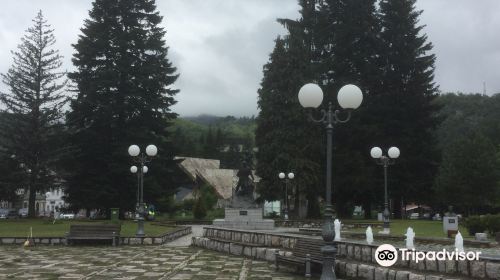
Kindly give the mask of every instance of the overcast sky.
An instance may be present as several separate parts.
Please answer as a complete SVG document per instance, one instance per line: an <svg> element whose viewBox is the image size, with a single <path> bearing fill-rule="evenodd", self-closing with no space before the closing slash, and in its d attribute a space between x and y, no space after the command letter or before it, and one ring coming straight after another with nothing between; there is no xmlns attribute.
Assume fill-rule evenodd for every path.
<svg viewBox="0 0 500 280"><path fill-rule="evenodd" d="M158 8L164 18L163 25L167 30L166 40L170 48L169 57L181 74L175 86L181 90L177 97L178 102L173 109L182 116L204 114L248 116L257 114L257 92L262 75L262 67L267 61L277 35L284 33L284 29L275 21L279 17L297 18L299 8L295 0L157 0ZM496 0L417 0L417 7L422 10L421 23L426 25L425 31L434 46L433 52L437 55L436 70L436 81L442 91L481 92L485 81L487 94L500 93L500 1ZM0 11L0 72L5 73L12 63L10 51L14 50L39 9L43 11L46 18L54 29L58 41L56 46L64 57L64 69L72 70L71 57L74 50L71 46L76 41L91 4L91 0L2 0ZM5 91L5 86L1 84L0 89Z"/></svg>

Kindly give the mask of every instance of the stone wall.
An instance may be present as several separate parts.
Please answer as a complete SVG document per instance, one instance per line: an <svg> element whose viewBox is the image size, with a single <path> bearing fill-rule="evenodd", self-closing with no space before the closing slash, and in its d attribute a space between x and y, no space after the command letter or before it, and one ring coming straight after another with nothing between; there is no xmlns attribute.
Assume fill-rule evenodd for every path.
<svg viewBox="0 0 500 280"><path fill-rule="evenodd" d="M189 226L183 226L171 232L166 233L163 235L156 237L120 237L120 244L123 245L159 245L170 242L179 238L186 235L191 234L192 228Z"/></svg>
<svg viewBox="0 0 500 280"><path fill-rule="evenodd" d="M414 280L477 279L491 279L500 280L500 259L496 258L481 257L479 261L427 261L418 263L400 260L390 269L381 267L375 262L374 255L377 245L368 245L363 243L347 242L342 241L337 243L338 248L336 270L341 277L357 277L370 280L376 279L391 280ZM304 237L291 234L284 234L253 231L249 232L240 230L204 227L203 237L193 237L193 245L228 253L272 261L274 261L276 251L283 255L290 254L298 238Z"/></svg>
<svg viewBox="0 0 500 280"><path fill-rule="evenodd" d="M192 229L191 227L182 226L171 232L166 233L160 236L154 237L120 237L120 245L159 245L170 242L183 236L190 234ZM33 240L36 245L66 245L66 237L34 237ZM23 237L0 237L0 245L19 245L23 244L27 239Z"/></svg>
<svg viewBox="0 0 500 280"><path fill-rule="evenodd" d="M42 245L58 245L65 244L67 240L63 237L35 237L31 239L33 240L35 244ZM26 240L26 238L24 237L0 237L0 245L19 245L23 244Z"/></svg>

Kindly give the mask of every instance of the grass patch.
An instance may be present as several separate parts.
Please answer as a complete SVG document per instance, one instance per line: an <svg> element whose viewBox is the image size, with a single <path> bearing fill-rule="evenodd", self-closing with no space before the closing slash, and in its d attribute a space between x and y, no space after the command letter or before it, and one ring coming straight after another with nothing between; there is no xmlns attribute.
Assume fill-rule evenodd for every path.
<svg viewBox="0 0 500 280"><path fill-rule="evenodd" d="M27 237L30 231L31 226L33 229L33 237L63 237L67 231L68 232L71 224L86 224L109 223L110 221L66 220L59 220L54 224L50 221L46 219L16 219L12 220L0 220L0 237ZM156 224L152 224L149 222L145 222L145 234L148 236L158 236L175 229L176 228ZM122 222L121 231L121 236L134 236L137 229L137 225L135 221L127 220Z"/></svg>

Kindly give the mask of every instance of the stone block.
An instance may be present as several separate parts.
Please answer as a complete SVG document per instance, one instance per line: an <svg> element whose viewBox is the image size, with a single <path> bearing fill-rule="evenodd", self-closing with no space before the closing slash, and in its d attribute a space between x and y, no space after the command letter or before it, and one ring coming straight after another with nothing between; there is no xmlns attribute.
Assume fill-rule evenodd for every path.
<svg viewBox="0 0 500 280"><path fill-rule="evenodd" d="M243 234L242 235L242 242L246 243L250 243L250 234L246 233L245 233Z"/></svg>
<svg viewBox="0 0 500 280"><path fill-rule="evenodd" d="M130 238L129 240L129 244L134 245L142 244L141 243L141 238Z"/></svg>
<svg viewBox="0 0 500 280"><path fill-rule="evenodd" d="M281 244L280 244L282 248L289 248L290 239L288 238L281 238Z"/></svg>
<svg viewBox="0 0 500 280"><path fill-rule="evenodd" d="M389 270L388 272L387 279L390 280L395 280L396 278L396 272L398 271L393 270Z"/></svg>
<svg viewBox="0 0 500 280"><path fill-rule="evenodd" d="M388 276L388 269L386 268L376 267L374 271L374 280L387 280Z"/></svg>
<svg viewBox="0 0 500 280"><path fill-rule="evenodd" d="M481 278L485 278L486 273L485 269L486 267L485 262L481 261L471 261L470 264L470 276L472 277Z"/></svg>
<svg viewBox="0 0 500 280"><path fill-rule="evenodd" d="M442 280L442 277L440 276L431 275L427 275L425 278L425 280Z"/></svg>
<svg viewBox="0 0 500 280"><path fill-rule="evenodd" d="M271 236L271 245L272 247L276 247L280 245L280 237L278 236Z"/></svg>
<svg viewBox="0 0 500 280"><path fill-rule="evenodd" d="M476 233L475 236L475 240L480 241L488 241L488 237L487 233Z"/></svg>
<svg viewBox="0 0 500 280"><path fill-rule="evenodd" d="M412 273L410 273L409 276L409 278L407 279L412 280L425 280L425 275L418 274Z"/></svg>
<svg viewBox="0 0 500 280"><path fill-rule="evenodd" d="M152 238L144 238L143 240L143 244L147 245L151 245L153 242L152 243Z"/></svg>
<svg viewBox="0 0 500 280"><path fill-rule="evenodd" d="M337 276L345 277L346 275L346 262L342 261L336 261L335 265L336 267L335 271L336 271L338 275Z"/></svg>
<svg viewBox="0 0 500 280"><path fill-rule="evenodd" d="M426 270L431 271L438 271L438 268L437 261L433 260L425 260L425 262Z"/></svg>
<svg viewBox="0 0 500 280"><path fill-rule="evenodd" d="M347 258L353 259L354 257L354 246L350 244L347 244Z"/></svg>
<svg viewBox="0 0 500 280"><path fill-rule="evenodd" d="M457 271L462 275L468 276L470 275L469 270L469 261L465 260L463 261L458 261L457 266Z"/></svg>
<svg viewBox="0 0 500 280"><path fill-rule="evenodd" d="M446 271L446 261L442 260L437 260L438 271L442 273L445 273Z"/></svg>
<svg viewBox="0 0 500 280"><path fill-rule="evenodd" d="M274 262L276 258L275 253L280 250L276 249L273 249L269 248L267 249L266 250L265 257L266 261L273 262Z"/></svg>
<svg viewBox="0 0 500 280"><path fill-rule="evenodd" d="M362 260L361 255L361 247L359 246L354 246L354 259L358 260Z"/></svg>
<svg viewBox="0 0 500 280"><path fill-rule="evenodd" d="M395 280L408 280L409 278L409 276L410 272L406 271L397 271L396 274Z"/></svg>
<svg viewBox="0 0 500 280"><path fill-rule="evenodd" d="M457 272L457 261L453 260L446 260L445 263L445 272L448 274L453 274Z"/></svg>
<svg viewBox="0 0 500 280"><path fill-rule="evenodd" d="M266 248L257 248L256 251L256 258L258 259L265 260L266 258Z"/></svg>
<svg viewBox="0 0 500 280"><path fill-rule="evenodd" d="M361 264L358 267L358 277L360 277L366 280L373 280L374 278L374 267L369 265Z"/></svg>
<svg viewBox="0 0 500 280"><path fill-rule="evenodd" d="M371 262L372 256L372 252L371 247L365 246L361 248L362 260L364 262Z"/></svg>
<svg viewBox="0 0 500 280"><path fill-rule="evenodd" d="M338 256L343 257L347 256L346 255L346 244L338 244Z"/></svg>
<svg viewBox="0 0 500 280"><path fill-rule="evenodd" d="M233 242L230 246L230 253L236 255L241 255L243 250L243 246L237 244L233 244Z"/></svg>
<svg viewBox="0 0 500 280"><path fill-rule="evenodd" d="M228 253L230 253L230 244L228 243L224 243L223 248L222 247L223 252Z"/></svg>
<svg viewBox="0 0 500 280"><path fill-rule="evenodd" d="M486 265L486 276L490 278L491 279L500 280L500 263L487 262Z"/></svg>
<svg viewBox="0 0 500 280"><path fill-rule="evenodd" d="M357 277L358 268L358 264L354 263L346 263L346 277Z"/></svg>
<svg viewBox="0 0 500 280"><path fill-rule="evenodd" d="M261 234L259 234L258 237L258 244L263 245L267 244L265 242L265 235Z"/></svg>
<svg viewBox="0 0 500 280"><path fill-rule="evenodd" d="M243 250L243 255L248 257L252 257L252 248L250 247L245 247Z"/></svg>

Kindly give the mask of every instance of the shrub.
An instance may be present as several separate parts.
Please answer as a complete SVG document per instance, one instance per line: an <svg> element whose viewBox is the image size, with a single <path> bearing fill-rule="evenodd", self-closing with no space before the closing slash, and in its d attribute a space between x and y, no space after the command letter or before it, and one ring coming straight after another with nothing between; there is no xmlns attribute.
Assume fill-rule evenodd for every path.
<svg viewBox="0 0 500 280"><path fill-rule="evenodd" d="M187 211L192 211L195 203L195 200L193 199L185 199L183 202L182 209L183 209Z"/></svg>
<svg viewBox="0 0 500 280"><path fill-rule="evenodd" d="M485 232L487 229L486 217L476 216L469 216L465 221L465 226L467 229L470 235L474 235L477 233Z"/></svg>
<svg viewBox="0 0 500 280"><path fill-rule="evenodd" d="M207 213L207 212L204 201L203 199L197 199L195 205L194 203L193 211L193 215L195 219L202 219L206 217Z"/></svg>
<svg viewBox="0 0 500 280"><path fill-rule="evenodd" d="M494 233L500 232L500 214L495 214L497 215L487 215L484 217L486 228L491 235L493 236L496 234Z"/></svg>

